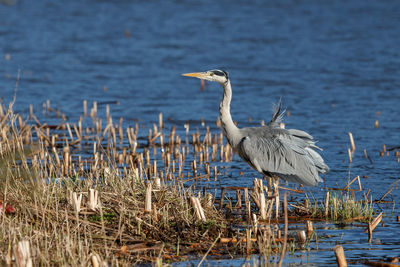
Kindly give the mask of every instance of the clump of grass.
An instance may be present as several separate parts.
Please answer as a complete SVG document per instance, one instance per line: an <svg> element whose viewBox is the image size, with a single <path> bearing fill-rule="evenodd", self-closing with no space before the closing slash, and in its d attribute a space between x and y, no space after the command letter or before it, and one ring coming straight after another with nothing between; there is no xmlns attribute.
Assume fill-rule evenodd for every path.
<svg viewBox="0 0 400 267"><path fill-rule="evenodd" d="M327 192L325 199L319 199L312 198L312 202L306 195L304 202L293 205L297 214L301 214L305 216L309 216L316 219L323 219L333 221L348 221L355 220L368 222L373 216L374 208L372 200L371 201L365 200L357 200L354 195L347 191L344 191L340 193L329 191Z"/></svg>
<svg viewBox="0 0 400 267"><path fill-rule="evenodd" d="M332 220L338 221L345 220L343 221L356 219L358 220L367 221L371 219L373 215L373 205L372 201L360 200L362 201L357 201L354 196L348 193L339 195L334 193L327 207L324 207L324 211L328 207L328 217ZM320 209L320 213L322 212Z"/></svg>

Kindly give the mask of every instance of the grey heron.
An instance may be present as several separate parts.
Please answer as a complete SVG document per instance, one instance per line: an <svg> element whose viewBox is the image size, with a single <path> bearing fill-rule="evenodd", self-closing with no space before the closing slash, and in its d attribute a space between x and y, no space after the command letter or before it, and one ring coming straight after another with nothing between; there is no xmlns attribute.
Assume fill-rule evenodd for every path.
<svg viewBox="0 0 400 267"><path fill-rule="evenodd" d="M235 152L253 168L263 175L271 177L276 176L286 181L298 183L309 186L314 186L319 182L323 181L318 174L328 173L329 169L322 158L314 149L322 150L315 143L313 137L309 134L303 131L295 129L285 129L278 127L283 115L283 111L281 114L281 102L275 109L272 119L267 125L259 127L238 128L233 122L230 111L230 105L232 97L232 90L230 80L227 72L222 70L211 70L205 72L187 73L182 75L210 81L217 82L223 87L223 95L219 109L219 114L223 133L234 152Z"/></svg>

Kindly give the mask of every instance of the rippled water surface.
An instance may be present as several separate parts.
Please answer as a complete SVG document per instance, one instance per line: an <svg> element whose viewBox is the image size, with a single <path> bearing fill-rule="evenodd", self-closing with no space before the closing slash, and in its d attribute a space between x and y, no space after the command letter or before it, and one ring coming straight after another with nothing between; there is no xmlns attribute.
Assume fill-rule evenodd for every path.
<svg viewBox="0 0 400 267"><path fill-rule="evenodd" d="M241 126L257 125L261 120L270 120L272 105L281 98L290 116L285 119L286 127L306 130L314 136L324 150L322 154L332 171L324 177L327 187L343 187L350 178L360 174L364 188L370 188L374 199L379 199L393 183L400 179L400 164L392 152L387 156L379 156L384 144L389 148L400 145L400 2L393 0L379 1L129 1L82 1L20 0L14 5L0 5L0 95L4 104L12 100L17 72L21 69L21 78L18 88L15 110L27 114L29 104L33 104L35 112L40 114L44 102L49 99L52 106L61 110L72 120L77 120L82 113L82 100L97 101L104 112L103 102L119 102L110 106L113 117L123 117L126 127L137 122L146 127L157 121L159 112L163 113L168 127L176 125L178 133L184 133L184 122L191 121L191 129L204 131L201 120L212 126L212 133L220 132L215 125L222 91L218 84L208 84L202 93L198 80L181 77L181 73L220 68L229 71L233 88L232 117ZM287 256L286 263L324 265L336 263L330 248L339 243L344 245L347 259L395 257L400 255L400 224L394 220L400 212L398 206L374 206L385 211L385 227L375 229L373 242L369 244L363 228L351 225L341 226L329 224L318 224L317 234L321 236L318 246L311 244L311 252L301 251ZM227 174L217 185L251 185L253 177L260 176L236 157L233 162L227 164ZM348 131L353 133L357 147L352 164L348 164ZM321 198L324 192L322 185L310 189L317 198ZM239 265L246 261L240 260L213 262L222 265ZM399 189L394 189L387 200L399 200ZM363 157L363 149L367 150L373 164ZM375 128L375 120L379 120L379 128Z"/></svg>

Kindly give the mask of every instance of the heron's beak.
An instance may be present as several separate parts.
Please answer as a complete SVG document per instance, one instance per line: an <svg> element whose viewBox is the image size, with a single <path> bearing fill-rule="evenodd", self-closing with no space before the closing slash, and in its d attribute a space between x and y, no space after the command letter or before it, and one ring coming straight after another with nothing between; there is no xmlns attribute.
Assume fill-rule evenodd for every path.
<svg viewBox="0 0 400 267"><path fill-rule="evenodd" d="M208 75L206 72L198 72L194 73L188 73L182 74L182 76L195 77L201 79L205 79L209 76Z"/></svg>

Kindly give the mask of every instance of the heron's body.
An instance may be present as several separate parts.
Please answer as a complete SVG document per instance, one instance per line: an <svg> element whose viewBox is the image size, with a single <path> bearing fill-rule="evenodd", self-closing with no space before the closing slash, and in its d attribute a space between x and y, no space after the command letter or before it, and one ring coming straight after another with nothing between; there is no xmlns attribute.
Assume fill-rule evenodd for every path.
<svg viewBox="0 0 400 267"><path fill-rule="evenodd" d="M319 149L315 144L313 137L304 131L293 129L283 129L278 126L283 114L280 113L280 102L271 120L267 125L260 127L238 128L233 122L230 112L230 104L232 96L232 91L229 78L226 72L218 70L206 71L208 72L184 74L186 76L190 76L217 82L221 84L224 90L223 97L220 104L220 118L224 135L235 152L253 168L264 175L271 176L275 175L287 181L299 183L310 186L314 185L323 180L319 177L319 173L326 173L329 169L315 149Z"/></svg>

